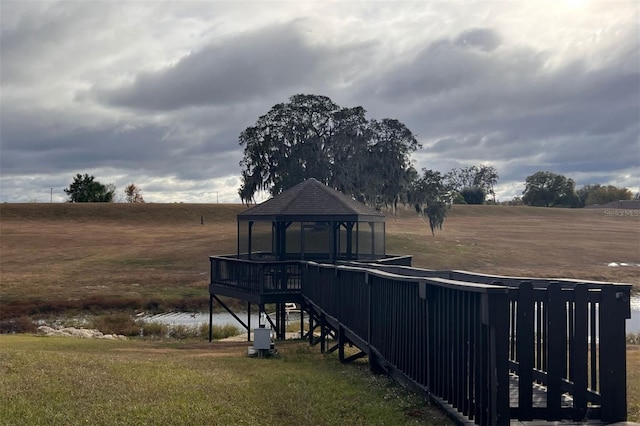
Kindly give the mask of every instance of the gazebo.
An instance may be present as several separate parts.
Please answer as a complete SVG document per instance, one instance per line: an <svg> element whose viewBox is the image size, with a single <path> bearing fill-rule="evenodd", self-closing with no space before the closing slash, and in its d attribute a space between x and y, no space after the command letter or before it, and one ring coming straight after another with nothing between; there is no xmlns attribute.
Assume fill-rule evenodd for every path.
<svg viewBox="0 0 640 426"><path fill-rule="evenodd" d="M273 198L266 201L238 215L238 257L251 260L310 260L333 263L338 260L375 260L385 257L385 217L379 212L325 185L312 177Z"/></svg>
<svg viewBox="0 0 640 426"><path fill-rule="evenodd" d="M276 322L272 324L279 336L284 336L285 304L290 303L301 304L301 278L304 261L333 264L339 261L356 261L373 262L385 260L385 215L323 184L315 179L310 178L274 197L237 215L237 255L210 256L211 271L210 292L210 339L214 299L250 331L250 315L246 324L231 311L218 296L230 297L248 302L247 311L251 312L251 304L258 304L260 313L264 313L266 304L276 304ZM400 261L410 265L411 256L404 256Z"/></svg>

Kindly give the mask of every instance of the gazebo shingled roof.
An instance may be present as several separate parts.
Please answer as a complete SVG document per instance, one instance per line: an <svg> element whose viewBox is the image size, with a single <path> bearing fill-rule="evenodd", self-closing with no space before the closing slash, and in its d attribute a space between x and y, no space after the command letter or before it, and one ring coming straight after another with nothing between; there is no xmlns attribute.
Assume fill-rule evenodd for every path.
<svg viewBox="0 0 640 426"><path fill-rule="evenodd" d="M286 191L237 215L239 220L268 220L281 221L292 220L297 221L301 220L318 221L323 220L342 221L366 221L377 222L384 221L385 216L379 212L325 185L313 178L309 178Z"/></svg>
<svg viewBox="0 0 640 426"><path fill-rule="evenodd" d="M384 233L385 225L385 215L323 184L315 179L311 178L264 202L237 215L238 229L238 257L246 253L247 259L252 259L256 254L262 258L274 257L278 260L305 259L312 259L332 262L339 259L374 259L384 257L385 249Z"/></svg>

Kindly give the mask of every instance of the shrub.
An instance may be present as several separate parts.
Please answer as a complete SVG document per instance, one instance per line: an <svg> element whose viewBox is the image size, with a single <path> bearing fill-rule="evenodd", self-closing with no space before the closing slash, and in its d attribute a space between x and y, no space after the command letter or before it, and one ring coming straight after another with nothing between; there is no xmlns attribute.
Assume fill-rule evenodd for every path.
<svg viewBox="0 0 640 426"><path fill-rule="evenodd" d="M148 322L140 321L137 323L141 326L142 332L142 337L149 337L157 339L163 338L168 335L169 329L167 325L162 323L154 322Z"/></svg>
<svg viewBox="0 0 640 426"><path fill-rule="evenodd" d="M198 337L198 327L193 326L179 325L173 325L169 327L168 337L178 340L182 340L186 339L190 337Z"/></svg>
<svg viewBox="0 0 640 426"><path fill-rule="evenodd" d="M464 198L459 192L455 192L453 196L452 203L455 204L467 204Z"/></svg>
<svg viewBox="0 0 640 426"><path fill-rule="evenodd" d="M476 205L484 203L486 197L486 193L483 188L475 186L469 187L463 188L460 192L460 194L463 198L466 204L476 204Z"/></svg>
<svg viewBox="0 0 640 426"><path fill-rule="evenodd" d="M242 333L242 330L235 326L231 324L225 324L221 326L213 326L213 336L214 340L218 340L238 335ZM206 331L204 335L208 337L208 324L203 324L205 331Z"/></svg>
<svg viewBox="0 0 640 426"><path fill-rule="evenodd" d="M36 326L29 318L25 316L0 321L0 333L4 334L23 333L32 333L36 331Z"/></svg>
<svg viewBox="0 0 640 426"><path fill-rule="evenodd" d="M114 313L112 314L100 315L90 319L91 327L100 331L105 334L116 334L128 336L136 336L140 334L140 327L132 317L125 313Z"/></svg>

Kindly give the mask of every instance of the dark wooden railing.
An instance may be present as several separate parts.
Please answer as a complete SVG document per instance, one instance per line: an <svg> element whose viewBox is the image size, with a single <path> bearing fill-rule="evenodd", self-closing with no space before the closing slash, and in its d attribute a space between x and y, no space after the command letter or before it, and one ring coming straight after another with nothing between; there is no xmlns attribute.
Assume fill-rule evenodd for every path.
<svg viewBox="0 0 640 426"><path fill-rule="evenodd" d="M459 271L436 271L402 266L403 260L385 264L357 264L332 265L293 261L285 262L246 260L231 256L212 256L211 260L211 286L226 287L248 294L283 294L303 298L306 308L315 320L332 329L340 344L352 343L368 356L372 368L380 368L399 381L427 394L461 423L472 421L477 424L508 424L511 419L526 420L534 419L579 421L593 419L609 422L626 421L626 369L625 320L630 317L630 285L569 280L553 280L482 275Z"/></svg>
<svg viewBox="0 0 640 426"><path fill-rule="evenodd" d="M235 290L251 294L287 293L299 294L301 289L300 266L299 261L262 261L250 260L229 256L210 256L210 276L212 285L226 286Z"/></svg>
<svg viewBox="0 0 640 426"><path fill-rule="evenodd" d="M519 419L567 419L578 421L594 418L606 421L619 421L626 418L625 320L630 317L629 302L629 289L619 285L607 285L591 283L551 282L535 284L530 281L523 281L518 287L509 289L510 309L510 335L509 352L510 368L518 377L518 401L512 409L512 416ZM531 386L532 382L546 387L546 406L536 406Z"/></svg>
<svg viewBox="0 0 640 426"><path fill-rule="evenodd" d="M397 379L429 394L446 409L455 411L479 424L509 424L508 322L508 289L501 286L463 283L440 278L428 278L403 276L353 267L320 265L309 263L303 271L303 296L314 309L321 311L325 321L336 323L352 342L368 355L370 362L375 362Z"/></svg>
<svg viewBox="0 0 640 426"><path fill-rule="evenodd" d="M565 279L542 279L478 274L462 271L436 271L412 268L371 264L367 267L403 275L416 276L437 276L465 282L484 282L507 287L509 296L509 370L518 377L514 401L511 402L511 416L520 420L535 419L559 420L564 419L577 421L595 419L614 422L626 419L626 349L625 320L630 318L630 285ZM532 384L545 387L543 402L533 391Z"/></svg>
<svg viewBox="0 0 640 426"><path fill-rule="evenodd" d="M506 424L511 419L581 420L596 419L609 422L626 420L625 319L630 317L629 298L630 286L606 283L514 278L472 274L459 271L435 271L384 265L329 266L309 263L303 271L303 297L330 322L334 322L348 334L350 340L393 375L427 392L446 409L480 424Z"/></svg>

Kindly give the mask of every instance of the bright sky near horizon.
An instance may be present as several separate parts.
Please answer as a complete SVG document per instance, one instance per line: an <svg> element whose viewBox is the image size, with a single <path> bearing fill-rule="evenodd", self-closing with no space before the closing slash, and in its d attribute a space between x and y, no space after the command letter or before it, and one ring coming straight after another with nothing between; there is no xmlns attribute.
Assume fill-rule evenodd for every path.
<svg viewBox="0 0 640 426"><path fill-rule="evenodd" d="M0 1L0 76L0 202L51 201L60 202L75 173L90 173L103 183L116 183L119 197L127 184L135 181L147 202L239 202L241 148L237 136L275 105L298 93L324 94L343 107L363 106L369 119L396 118L413 130L423 147L413 155L416 167L442 171L482 163L494 166L501 177L495 190L502 201L523 193L525 177L543 169L573 178L578 186L588 183L611 184L640 191L640 2L580 0L550 1L200 1Z"/></svg>

